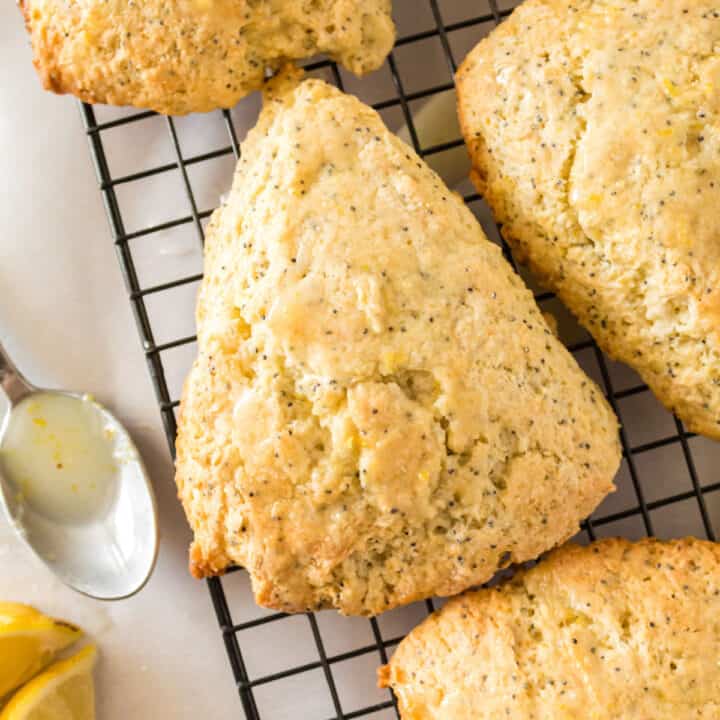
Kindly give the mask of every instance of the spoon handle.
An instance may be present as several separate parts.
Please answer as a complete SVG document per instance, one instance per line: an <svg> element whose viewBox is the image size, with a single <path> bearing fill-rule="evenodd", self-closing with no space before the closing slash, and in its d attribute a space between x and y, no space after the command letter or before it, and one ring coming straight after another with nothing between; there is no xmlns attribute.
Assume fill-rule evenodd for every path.
<svg viewBox="0 0 720 720"><path fill-rule="evenodd" d="M26 396L34 391L33 387L23 376L15 366L0 342L0 386L7 396L12 406L15 405Z"/></svg>

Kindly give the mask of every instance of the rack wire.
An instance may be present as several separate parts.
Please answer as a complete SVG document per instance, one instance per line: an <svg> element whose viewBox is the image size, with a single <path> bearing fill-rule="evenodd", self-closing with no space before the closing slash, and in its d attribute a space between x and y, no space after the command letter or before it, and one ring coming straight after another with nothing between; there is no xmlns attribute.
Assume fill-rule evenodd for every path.
<svg viewBox="0 0 720 720"><path fill-rule="evenodd" d="M256 111L257 99L248 98L232 111L224 111L193 119L165 118L151 113L82 105L82 114L117 253L155 390L170 449L174 453L179 386L193 356L192 305L197 284L201 277L200 254L205 224L221 190L229 186L233 162L239 155L239 124L246 130ZM283 718L398 718L397 708L390 691L376 689L374 671L409 630L442 601L429 600L367 620L322 613L294 616L266 612L254 606L245 572L236 571L206 581L246 720L279 720ZM580 542L608 534L634 538L652 534L668 537L692 534L715 540L713 517L720 523L720 445L687 432L680 421L663 410L636 374L606 358L589 336L575 325L551 293L536 292L539 305L561 317L562 336L585 370L600 384L622 423L623 463L617 480L618 488L583 525ZM458 136L428 147L412 119L426 98L454 90L452 78L459 59L510 12L517 3L509 0L394 0L399 39L380 72L360 81L325 59L306 64L306 70L360 96L378 110L392 129L406 123L414 149L426 160L463 145ZM486 205L466 182L464 199L482 222L490 239L503 243ZM159 203L177 213L166 219L138 220L132 189L142 208ZM153 136L170 142L160 154L137 142L136 129L153 122ZM181 320L164 329L157 327L157 307L172 308ZM160 269L160 277L148 281L147 264ZM220 162L213 174L201 169ZM197 263L188 271L187 255Z"/></svg>

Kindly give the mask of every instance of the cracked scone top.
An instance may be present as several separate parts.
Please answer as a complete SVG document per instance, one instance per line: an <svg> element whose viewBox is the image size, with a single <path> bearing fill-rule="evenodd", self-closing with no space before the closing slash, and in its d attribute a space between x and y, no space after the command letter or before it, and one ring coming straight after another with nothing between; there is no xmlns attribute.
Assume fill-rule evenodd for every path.
<svg viewBox="0 0 720 720"><path fill-rule="evenodd" d="M608 353L634 367L662 401L696 431L720 439L720 212L720 13L716 2L708 0L529 0L471 52L457 73L460 120L474 165L473 181L492 207L516 256L530 265L547 287L554 289Z"/></svg>
<svg viewBox="0 0 720 720"><path fill-rule="evenodd" d="M610 490L619 459L616 420L600 392L550 332L531 295L458 197L361 102L320 81L280 76L267 87L261 118L244 143L230 198L214 215L207 233L205 271L197 308L199 354L184 389L177 445L178 490L195 535L190 563L195 575L218 573L232 562L248 568L258 603L287 611L333 606L348 614L371 614L436 593L448 595L490 578L499 566L532 557L567 538Z"/></svg>
<svg viewBox="0 0 720 720"><path fill-rule="evenodd" d="M585 548L568 545L554 552L537 566L498 587L458 596L412 631L400 644L389 665L380 670L380 682L395 690L403 720L644 720L713 720L720 717L720 630L720 547L713 543L691 539L668 542L604 540Z"/></svg>
<svg viewBox="0 0 720 720"><path fill-rule="evenodd" d="M172 115L233 107L241 97L262 86L266 67L276 67L287 60L307 58L323 51L358 75L379 68L393 45L395 32L391 14L391 0L136 0L19 0L31 39L35 65L45 88L60 93L73 93L86 102L141 106Z"/></svg>

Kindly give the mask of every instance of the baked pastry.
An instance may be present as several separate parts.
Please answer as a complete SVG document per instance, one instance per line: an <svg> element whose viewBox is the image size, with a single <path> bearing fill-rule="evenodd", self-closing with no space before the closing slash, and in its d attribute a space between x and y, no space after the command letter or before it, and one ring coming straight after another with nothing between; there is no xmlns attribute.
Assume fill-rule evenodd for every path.
<svg viewBox="0 0 720 720"><path fill-rule="evenodd" d="M634 544L624 540L604 540L585 548L569 545L556 551L530 571L518 573L509 583L457 597L411 632L380 673L381 684L393 687L404 720L476 720L506 718L517 720L672 720L720 717L720 549L716 544L692 539L663 543L649 538Z"/></svg>
<svg viewBox="0 0 720 720"><path fill-rule="evenodd" d="M391 0L180 0L129 2L122 0L19 0L33 44L34 62L45 88L60 93L73 93L86 102L136 106L176 115L231 107L246 94L261 87L267 67L274 68L291 59L307 58L323 51L358 75L379 68L393 45L395 32L391 16Z"/></svg>
<svg viewBox="0 0 720 720"><path fill-rule="evenodd" d="M720 439L720 198L720 58L716 52L720 39L717 4L708 0L638 0L634 3L605 0L528 0L469 54L456 75L461 125L472 158L474 183L490 204L518 260L527 261L543 283L554 290L610 355L629 364L641 375L662 402L696 431Z"/></svg>
<svg viewBox="0 0 720 720"><path fill-rule="evenodd" d="M221 572L232 563L248 568L258 604L287 611L335 607L348 614L371 614L433 594L449 595L490 578L499 567L530 558L566 539L610 490L619 459L616 421L602 395L548 328L531 295L463 203L403 142L389 132L374 110L325 83L288 74L268 84L261 119L245 141L229 199L213 216L206 238L205 272L197 308L199 354L184 388L177 444L177 483L195 537L191 551L191 570L199 576Z"/></svg>

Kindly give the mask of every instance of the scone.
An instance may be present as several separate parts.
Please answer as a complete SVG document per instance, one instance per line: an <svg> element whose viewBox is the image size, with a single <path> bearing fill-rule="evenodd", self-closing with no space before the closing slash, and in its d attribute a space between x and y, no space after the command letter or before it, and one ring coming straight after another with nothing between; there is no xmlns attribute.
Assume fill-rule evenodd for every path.
<svg viewBox="0 0 720 720"><path fill-rule="evenodd" d="M569 537L610 490L619 459L616 421L602 395L549 330L532 297L461 200L362 102L322 82L283 75L268 85L259 122L244 143L230 198L214 215L207 233L205 271L197 309L199 355L184 388L177 444L177 483L194 534L190 563L196 576L218 573L233 563L248 568L258 604L287 611L335 607L348 614L371 614L433 594L450 595L489 578L499 568L534 556Z"/></svg>
<svg viewBox="0 0 720 720"><path fill-rule="evenodd" d="M663 403L696 431L720 439L720 54L720 22L717 3L709 0L528 0L469 54L457 74L460 120L474 167L473 180L492 208L517 258L528 263L545 285L555 291L609 354L635 368Z"/></svg>
<svg viewBox="0 0 720 720"><path fill-rule="evenodd" d="M73 93L85 102L135 106L175 115L232 107L239 99L262 85L267 67L275 67L290 59L308 58L322 51L355 73L363 74L380 66L393 45L395 33L390 0L150 0L131 2L122 0L19 0L31 38L35 65L45 88L60 93Z"/></svg>
<svg viewBox="0 0 720 720"><path fill-rule="evenodd" d="M559 549L533 569L496 588L476 591L454 599L409 634L400 644L389 665L380 669L380 683L394 688L403 720L646 720L717 719L720 715L720 547L712 543L690 539L665 543L648 539L634 544L624 540L605 540L585 548L571 545Z"/></svg>

